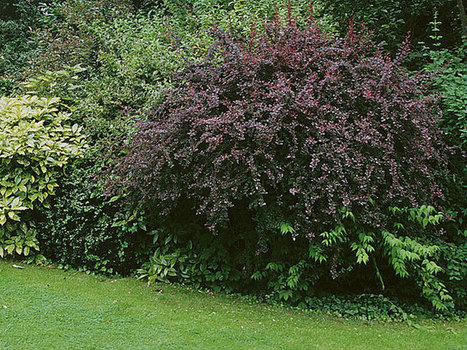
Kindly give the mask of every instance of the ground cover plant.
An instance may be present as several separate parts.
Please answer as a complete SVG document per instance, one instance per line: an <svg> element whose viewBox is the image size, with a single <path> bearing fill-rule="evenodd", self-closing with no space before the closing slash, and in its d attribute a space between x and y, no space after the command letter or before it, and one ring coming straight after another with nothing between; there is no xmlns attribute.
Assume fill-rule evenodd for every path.
<svg viewBox="0 0 467 350"><path fill-rule="evenodd" d="M170 349L230 349L234 348L275 349L324 349L341 348L364 349L386 348L411 349L465 349L465 326L462 322L433 321L425 320L417 323L417 328L398 323L385 323L338 319L319 313L306 312L271 306L224 295L212 295L194 290L162 284L147 288L144 283L134 279L107 278L100 276L90 276L73 271L65 272L60 270L29 266L22 270L13 268L11 262L1 261L0 266L0 281L2 288L0 295L0 327L2 331L0 342L2 349L109 349L143 349L147 348Z"/></svg>

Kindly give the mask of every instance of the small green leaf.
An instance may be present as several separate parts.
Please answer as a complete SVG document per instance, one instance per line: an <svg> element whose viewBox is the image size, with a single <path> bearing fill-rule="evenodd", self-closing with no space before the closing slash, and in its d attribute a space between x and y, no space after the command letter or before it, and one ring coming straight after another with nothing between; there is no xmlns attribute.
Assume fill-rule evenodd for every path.
<svg viewBox="0 0 467 350"><path fill-rule="evenodd" d="M114 202L120 198L120 196L118 195L113 196L108 202L109 203L110 203Z"/></svg>
<svg viewBox="0 0 467 350"><path fill-rule="evenodd" d="M17 221L20 221L20 218L15 212L11 211L7 213L9 214L7 215L11 218L10 219Z"/></svg>

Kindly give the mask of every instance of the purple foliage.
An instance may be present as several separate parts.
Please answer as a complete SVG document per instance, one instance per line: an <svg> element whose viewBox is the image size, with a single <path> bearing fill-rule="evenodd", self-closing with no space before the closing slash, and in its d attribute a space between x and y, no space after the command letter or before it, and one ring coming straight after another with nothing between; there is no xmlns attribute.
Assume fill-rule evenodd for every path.
<svg viewBox="0 0 467 350"><path fill-rule="evenodd" d="M408 50L405 44L395 59L382 54L366 32L358 33L351 27L346 38L329 38L313 24L303 30L290 23L283 25L275 22L263 33L254 33L246 40L239 40L222 32L204 64L193 65L179 75L177 87L170 91L163 105L141 123L129 142L127 155L114 164L110 186L112 190L130 190L140 199L167 214L182 200L188 200L193 209L213 232L231 220L243 220L231 216L232 208L246 202L252 217L269 208L279 208L280 218L288 220L302 237L313 235L321 228L339 221L338 209L343 206L364 214L368 223L381 223L381 208L391 205L419 205L425 203L439 203L444 198L438 182L446 165L446 147L436 123L440 116L436 98L429 96L426 91L429 80L425 75L409 76L400 65ZM377 203L378 207L370 207L369 198Z"/></svg>

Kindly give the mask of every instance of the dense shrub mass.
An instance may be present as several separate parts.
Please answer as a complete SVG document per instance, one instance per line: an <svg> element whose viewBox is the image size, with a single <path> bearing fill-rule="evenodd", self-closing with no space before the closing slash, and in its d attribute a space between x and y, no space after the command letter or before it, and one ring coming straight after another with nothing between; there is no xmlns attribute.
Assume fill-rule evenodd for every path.
<svg viewBox="0 0 467 350"><path fill-rule="evenodd" d="M264 215L275 207L280 213L276 224L283 220L292 222L297 235L312 236L337 220L342 207L366 213L367 223L382 223L371 204L371 199L378 199L378 206L399 205L415 205L438 202L443 196L436 179L446 161L439 132L436 127L437 113L433 98L423 96L423 86L417 77L408 77L400 67L400 56L395 61L376 53L373 43L366 37L351 32L344 40L329 39L315 28L303 32L294 27L271 26L266 35L259 34L246 43L239 43L224 35L219 42L224 59L218 65L215 58L189 68L180 77L178 89L171 91L166 101L148 121L141 123L126 156L117 169L118 181L125 181L141 195L144 201L151 200L166 211L185 199L192 201L193 209L205 216L207 225L213 230L229 221L229 210L244 201L247 209Z"/></svg>
<svg viewBox="0 0 467 350"><path fill-rule="evenodd" d="M436 126L439 112L434 98L427 95L423 76L409 76L400 65L407 49L403 47L395 60L381 54L366 34L356 34L352 26L344 39L330 39L314 25L302 31L291 22L286 26L276 23L268 27L265 33L256 33L243 41L221 33L207 60L201 64L194 64L179 75L177 88L170 91L164 103L139 126L126 149L127 154L116 166L112 174L111 187L132 191L139 200L170 219L177 212L205 225L212 234L239 242L244 249L251 251L251 268L244 264L241 269L254 272L262 258L275 256L277 248L274 236L280 231L291 236L287 252L298 257L305 244L311 258L321 262L335 259L329 266L334 275L337 260L348 256L347 247L356 252L357 264L366 263L376 244L399 276L408 277L410 272L401 266L407 258L392 251L399 249L416 254L408 260L425 262L412 268L419 273L440 248L419 243L406 236L387 232L394 227L388 211L408 207L420 207L423 203L442 204L444 196L440 185L447 158L440 131ZM430 291L423 292L437 307L450 299L443 284L425 281ZM438 223L443 215L433 215L422 206L421 213L433 224ZM433 277L441 269L433 262L427 273ZM354 228L344 223L348 216L359 222ZM322 276L315 271L309 278L319 280ZM279 270L292 268L284 264ZM434 294L440 303L434 303Z"/></svg>
<svg viewBox="0 0 467 350"><path fill-rule="evenodd" d="M37 29L40 24L40 12L39 1L34 0L30 1L18 1L4 0L0 5L0 44L1 50L0 57L0 77L7 74L12 75L19 72L24 66L32 51L37 47L37 42L33 36L33 30Z"/></svg>
<svg viewBox="0 0 467 350"><path fill-rule="evenodd" d="M434 80L435 90L442 93L442 97L443 117L441 125L450 136L450 142L465 147L467 143L467 122L465 96L465 92L466 84L465 80L467 69L465 62L466 58L466 44L465 44L453 50L441 49L443 50L431 50L427 52L427 56L432 60L425 67L426 70L435 74Z"/></svg>
<svg viewBox="0 0 467 350"><path fill-rule="evenodd" d="M59 179L60 186L57 190L52 208L42 210L43 217L37 228L41 254L66 268L73 267L87 271L96 271L107 274L129 274L148 259L149 237L144 231L145 227L142 221L143 216L140 212L126 210L120 207L118 202L111 201L102 194L99 187L93 180L93 173L97 167L91 163L87 154L82 161L67 169Z"/></svg>
<svg viewBox="0 0 467 350"><path fill-rule="evenodd" d="M120 136L132 130L134 122L131 118L141 108L149 108L160 101L164 89L171 86L173 73L186 67L186 59L195 60L203 57L213 39L209 31L215 19L219 26L235 28L235 32L246 33L250 28L250 24L274 14L275 3L271 0L256 4L238 2L231 6L217 6L211 1L195 1L189 6L179 0L167 1L164 8L150 5L150 1L131 4L122 2L116 7L112 5L113 0L108 0L101 2L80 2L72 1L50 4L46 9L57 22L62 17L64 23L59 22L38 32L39 36L45 38L29 67L32 72L44 69L55 69L61 65L79 62L86 71L79 74L79 79L72 75L83 70L78 67L54 70L30 79L34 86L29 86L37 93L49 96L59 96L73 106L73 117L84 126L90 146L84 155L84 160L66 172L60 179L63 189L59 191L53 207L45 213L47 218L39 227L39 238L45 254L64 265L91 270L127 272L133 269L136 255L145 252L132 246L137 239L142 246L145 240L140 233L127 232L120 227L112 227L116 221L132 216L132 209L123 208L119 201L108 203L102 195L100 187L91 184L95 175L99 173L109 150L117 146ZM280 8L281 16L287 13L286 1L282 0ZM131 247L123 250L134 252L121 257L121 249L123 245ZM112 244L112 240L125 241L122 245ZM144 8L145 12L135 13L137 6ZM139 221L144 218L138 213Z"/></svg>
<svg viewBox="0 0 467 350"><path fill-rule="evenodd" d="M72 124L80 125L88 146L77 159L64 156L68 165L63 173L49 161L51 187L42 187L45 206L34 200L33 209L17 210L20 223L10 217L7 201L3 204L7 222L1 228L0 246L10 254L27 254L36 261L41 257L28 251L39 243L43 254L61 266L103 273L137 273L151 281L177 281L214 290L236 291L305 307L349 314L356 313L353 301L342 307L318 300L345 300L349 294L380 294L412 304L423 296L438 310L466 306L467 271L465 170L465 105L465 52L459 27L465 20L461 1L422 0L408 1L266 0L262 1L226 0L7 0L0 3L0 96L22 96L25 92L49 100L60 96L59 111L68 111L62 132L66 134ZM16 166L7 154L0 163L0 194L7 198L34 196L39 175L32 180L11 181L10 174L31 169ZM371 298L371 307L396 318L406 317L394 305ZM120 195L106 196L96 178L112 163L110 190ZM346 32L350 21L364 22L368 32ZM44 125L59 123L63 113L53 112ZM400 44L410 30L412 52Z"/></svg>
<svg viewBox="0 0 467 350"><path fill-rule="evenodd" d="M102 147L108 151L112 148L111 144L131 123L123 121L101 121L95 124L87 123L87 133L89 143L80 158L56 176L57 188L51 205L41 209L36 218L37 239L40 245L42 253L61 267L67 268L72 267L87 271L96 271L107 274L119 273L128 274L135 269L144 261L148 259L147 237L142 215L139 211L124 207L114 198L106 198L101 189L94 180L95 175L100 172L104 162ZM23 85L29 92L42 96L61 96L63 107L76 111L79 97L83 95L83 75L86 69L76 66L57 71L49 71L30 79ZM76 113L71 117L80 119Z"/></svg>

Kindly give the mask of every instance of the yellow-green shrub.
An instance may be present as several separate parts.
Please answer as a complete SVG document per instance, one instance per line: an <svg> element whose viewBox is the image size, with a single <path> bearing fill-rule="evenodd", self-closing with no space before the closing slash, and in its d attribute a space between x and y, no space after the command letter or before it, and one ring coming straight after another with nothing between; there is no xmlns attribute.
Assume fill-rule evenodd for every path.
<svg viewBox="0 0 467 350"><path fill-rule="evenodd" d="M0 97L0 257L14 253L28 255L32 247L38 251L38 247L32 217L33 209L38 209L42 206L48 207L47 198L53 194L57 185L56 176L62 167L73 157L81 156L85 141L79 125L71 125L70 114L59 110L60 104L60 98L40 98L36 96L26 96L21 98Z"/></svg>

